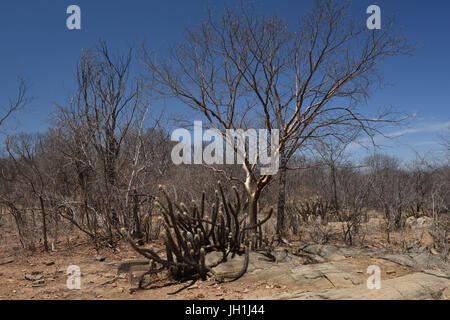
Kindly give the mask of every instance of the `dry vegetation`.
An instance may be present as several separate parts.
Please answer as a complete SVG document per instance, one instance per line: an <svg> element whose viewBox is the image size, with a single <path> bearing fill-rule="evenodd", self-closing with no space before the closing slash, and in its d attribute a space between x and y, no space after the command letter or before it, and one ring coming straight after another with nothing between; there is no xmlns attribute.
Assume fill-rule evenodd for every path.
<svg viewBox="0 0 450 320"><path fill-rule="evenodd" d="M283 20L277 17L260 17L248 8L229 10L218 20L211 14L203 24L187 33L187 39L167 55L168 59L158 59L145 48L141 50L143 75L136 80L130 74L134 59L133 51L120 55L111 54L105 42L82 53L76 71L78 89L68 104L59 105L48 130L42 133L7 135L4 155L0 160L0 280L0 298L129 298L130 294L124 279L113 279L112 288L103 284L115 277L110 271L121 261L139 256L151 260L152 283L143 284L144 274L131 287L140 289L175 283L175 289L182 289L180 282L201 280L195 298L242 298L289 290L274 283L252 284L244 281L230 284L216 296L221 283L240 279L247 271L249 252L260 252L270 258L277 247L293 252L306 243L383 247L406 251L424 248L446 260L449 253L450 168L445 160L432 163L421 160L405 164L393 156L376 154L357 163L346 156L346 146L365 135L371 137L379 133L383 124L398 124L404 119L387 110L376 117L363 115L361 104L378 82L377 64L386 58L411 52L406 42L390 27L377 32L357 28L347 14L347 6L336 5L333 1L318 1L312 11L300 21L299 33L291 33ZM217 130L257 127L280 130L280 172L273 176L259 174L259 166L251 165L245 156L242 164L227 166L173 165L170 155L173 143L161 118L155 119L150 98L155 96L179 100L198 112ZM221 252L220 263L238 254L246 257L241 271L228 277L216 274L204 261L209 252ZM67 265L80 265L87 289L80 293L64 290ZM21 278L32 271L42 271L48 279L44 287L33 287ZM25 85L21 83L17 100L12 102L0 122L27 103ZM161 298L173 289L164 288L138 296L144 298ZM189 291L177 297L191 298ZM363 266L370 262L360 258Z"/></svg>

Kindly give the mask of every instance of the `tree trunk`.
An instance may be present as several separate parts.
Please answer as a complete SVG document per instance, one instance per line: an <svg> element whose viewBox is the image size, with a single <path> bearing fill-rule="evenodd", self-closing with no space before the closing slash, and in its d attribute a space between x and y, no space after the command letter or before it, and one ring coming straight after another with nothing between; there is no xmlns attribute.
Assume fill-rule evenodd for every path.
<svg viewBox="0 0 450 320"><path fill-rule="evenodd" d="M49 251L48 243L47 238L47 231L46 218L46 214L44 202L42 196L39 196L40 203L42 215L42 229L43 235L44 247L45 251Z"/></svg>
<svg viewBox="0 0 450 320"><path fill-rule="evenodd" d="M134 238L142 242L143 234L142 236L141 227L139 216L139 198L135 189L133 192L133 211L134 229L135 227L134 234Z"/></svg>
<svg viewBox="0 0 450 320"><path fill-rule="evenodd" d="M332 189L333 187L333 206L336 211L340 210L339 209L339 206L337 194L337 188L336 169L334 164L332 164L331 167Z"/></svg>
<svg viewBox="0 0 450 320"><path fill-rule="evenodd" d="M278 196L277 215L277 219L276 232L279 239L285 235L285 213L286 191L286 182L287 168L285 164L283 163L279 170L279 185Z"/></svg>
<svg viewBox="0 0 450 320"><path fill-rule="evenodd" d="M260 192L261 191L257 190L250 196L249 206L250 226L252 226L252 232L256 234L257 230L256 224L258 223L257 217L258 213L258 201L260 196Z"/></svg>

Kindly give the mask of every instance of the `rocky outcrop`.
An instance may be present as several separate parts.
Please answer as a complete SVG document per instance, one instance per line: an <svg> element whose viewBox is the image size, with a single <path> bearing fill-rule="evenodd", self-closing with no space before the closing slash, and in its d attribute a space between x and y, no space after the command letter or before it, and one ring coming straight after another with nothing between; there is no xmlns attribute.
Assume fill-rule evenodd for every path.
<svg viewBox="0 0 450 320"><path fill-rule="evenodd" d="M402 265L417 269L439 268L448 271L450 271L448 263L447 263L438 257L425 250L421 252L406 254L389 254L380 257L383 259L388 260L396 263Z"/></svg>
<svg viewBox="0 0 450 320"><path fill-rule="evenodd" d="M343 288L336 288L325 290L310 292L297 292L265 297L262 299L275 300L418 300L441 299L446 299L450 282L449 278L444 274L429 272L425 271L411 274L388 280L382 281L380 289L368 289L365 283L358 286Z"/></svg>

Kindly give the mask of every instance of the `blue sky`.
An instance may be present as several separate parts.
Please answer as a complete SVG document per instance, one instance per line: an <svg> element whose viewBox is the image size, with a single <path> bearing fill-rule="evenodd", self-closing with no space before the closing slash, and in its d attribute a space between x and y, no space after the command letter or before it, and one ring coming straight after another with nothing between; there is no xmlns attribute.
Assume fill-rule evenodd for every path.
<svg viewBox="0 0 450 320"><path fill-rule="evenodd" d="M16 131L44 131L48 125L46 120L54 108L54 102L64 104L75 89L74 76L76 62L82 48L92 47L98 39L104 39L115 50L145 41L155 48L164 47L181 38L185 25L197 24L205 15L205 8L209 5L220 6L220 1L193 0L189 1L173 0L158 1L150 0L73 0L69 1L61 0L2 0L0 4L0 105L6 103L8 97L14 95L17 76L21 75L30 81L31 87L30 93L35 99L27 110L8 123L8 129ZM355 15L368 16L365 12L369 5L376 4L381 7L383 17L395 15L409 41L422 47L411 57L392 58L381 66L386 81L393 84L375 93L367 103L368 110L386 106L393 106L405 112L418 114L412 126L385 133L396 137L391 141L378 137L377 142L385 147L382 151L408 159L414 156L414 149L422 153L433 154L442 148L439 144L437 133L447 133L450 122L450 49L448 16L450 11L450 2L446 0L419 1L415 0L355 0L351 9ZM275 12L292 23L310 6L311 0L278 1L258 0L260 6L266 13ZM82 14L82 31L69 31L66 27L66 8L73 3L80 6ZM361 153L362 149L355 147L351 151ZM181 106L172 106L175 112L180 110Z"/></svg>

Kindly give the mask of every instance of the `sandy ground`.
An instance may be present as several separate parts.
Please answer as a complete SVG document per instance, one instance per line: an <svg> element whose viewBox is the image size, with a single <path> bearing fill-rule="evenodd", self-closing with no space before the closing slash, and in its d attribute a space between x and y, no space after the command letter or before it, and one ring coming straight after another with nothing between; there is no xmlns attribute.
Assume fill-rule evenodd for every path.
<svg viewBox="0 0 450 320"><path fill-rule="evenodd" d="M255 298L301 290L310 291L332 288L333 284L322 278L308 286L300 287L294 283L287 285L281 285L273 281L251 281L244 277L234 282L228 283L218 283L211 279L204 281L198 281L188 288L176 294L170 294L184 287L189 283L166 286L170 281L162 280L155 284L163 287L150 290L132 291L137 286L129 280L129 276L121 279L117 274L117 267L122 261L132 259L142 259L127 243L121 243L117 250L106 249L98 252L81 237L66 238L56 245L54 252L43 252L42 247L33 252L21 251L13 228L2 232L0 239L0 299L145 299L190 299L194 300L213 299L240 299ZM384 264L382 277L387 280L414 272L411 268L384 261L366 256L345 259L355 266L354 271L367 279L366 270L369 265L376 264ZM70 276L67 272L69 266L78 266L81 273L81 289L69 289L67 285ZM392 234L392 245L401 246L405 239L405 234L410 237L412 233L403 232ZM384 246L383 233L379 232L369 237L372 246L377 247ZM300 243L291 242L291 246L286 247L290 252L294 252ZM426 235L420 240L426 245L431 239ZM155 243L152 247L161 248L161 244ZM30 276L34 279L26 280ZM383 230L378 227L374 230Z"/></svg>
<svg viewBox="0 0 450 320"><path fill-rule="evenodd" d="M204 281L198 281L188 288L174 295L170 294L190 283L181 284L149 290L141 290L133 293L131 289L137 286L130 283L130 279L117 277L117 267L120 261L131 259L141 259L126 244L122 244L116 252L109 250L101 251L100 254L105 261L98 261L98 253L87 245L78 244L75 248L63 249L50 253L41 252L33 254L21 253L0 259L4 262L14 259L14 261L0 266L0 299L190 299L194 300L213 299L244 299L252 297L260 297L299 290L310 291L331 288L331 284L324 279L316 282L309 287L300 287L294 284L290 285L280 285L272 281L249 281L244 277L234 282L228 283L217 283L211 279ZM73 265L78 266L81 272L81 285L80 290L72 290L67 287L67 283L70 277L67 273L68 267ZM390 263L384 270L383 278L388 279L404 275L413 272L410 268ZM380 262L368 257L345 259L355 265L355 272L364 274L368 266ZM44 279L44 284L34 284L34 281L25 279L26 274ZM155 285L167 285L170 281L162 280ZM295 250L293 246L288 250Z"/></svg>

